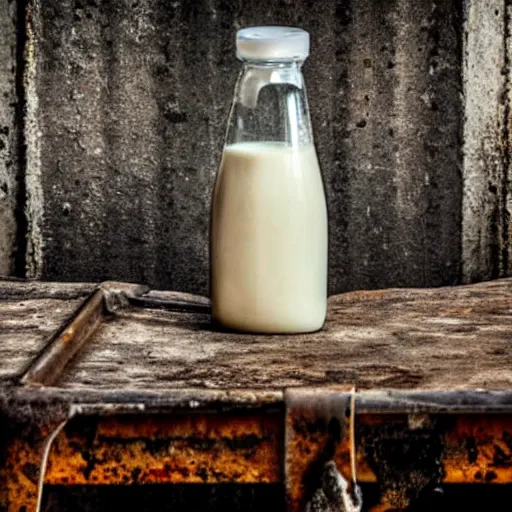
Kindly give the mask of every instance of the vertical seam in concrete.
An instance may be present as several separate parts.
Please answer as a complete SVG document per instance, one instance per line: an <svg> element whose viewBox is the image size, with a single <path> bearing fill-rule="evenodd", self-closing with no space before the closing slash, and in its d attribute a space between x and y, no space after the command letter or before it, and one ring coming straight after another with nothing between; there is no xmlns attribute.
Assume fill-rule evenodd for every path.
<svg viewBox="0 0 512 512"><path fill-rule="evenodd" d="M419 206L415 201L413 205L410 199L411 191L416 191L414 184L418 177L412 163L421 154L418 148L425 143L423 134L420 140L408 140L412 129L411 119L414 114L419 114L416 109L411 109L411 96L410 92L418 81L418 76L424 71L418 66L408 66L413 44L412 40L416 35L412 29L413 23L419 23L418 19L410 21L415 8L409 0L397 0L396 5L398 22L393 33L392 43L395 50L395 64L402 71L396 75L396 85L393 89L393 104L391 108L394 114L390 122L398 139L409 141L393 153L396 163L395 167L396 191L396 209L402 222L410 221L417 213ZM421 262L415 270L420 276L419 283L431 283L431 267L429 259L428 249L424 243L421 252ZM422 241L426 240L426 221L428 205L424 204L425 212L418 227ZM405 247L408 240L400 233L396 243L403 242ZM432 11L437 7L436 2L432 2ZM407 168L412 169L408 172L403 171ZM414 121L418 122L418 117L414 117ZM416 165L417 169L421 169L421 165ZM427 168L424 176L428 176ZM428 95L426 90L424 96Z"/></svg>
<svg viewBox="0 0 512 512"><path fill-rule="evenodd" d="M502 275L507 275L510 263L509 258L510 245L512 242L509 231L510 213L508 209L509 203L509 195L512 191L509 190L510 166L511 161L510 156L511 147L510 132L510 117L511 111L510 107L511 93L511 64L510 59L511 29L510 25L511 19L512 0L505 0L504 11L504 71L505 76L504 93L504 110L502 152L503 162L502 203L503 207L502 218L502 238L503 242L502 253Z"/></svg>
<svg viewBox="0 0 512 512"><path fill-rule="evenodd" d="M463 188L462 210L463 214L462 245L463 280L467 282L496 278L504 274L503 257L505 243L503 236L503 223L505 208L503 202L503 186L505 182L504 158L504 137L508 135L508 129L502 125L507 122L506 116L507 76L508 71L504 49L507 41L505 24L508 18L503 12L509 0L493 0L483 3L478 0L465 0L464 15L463 89L464 95Z"/></svg>
<svg viewBox="0 0 512 512"><path fill-rule="evenodd" d="M39 0L29 0L26 10L26 40L24 56L25 121L24 125L25 157L26 167L25 176L26 198L25 212L27 221L27 239L26 272L28 278L37 278L41 277L42 265L43 243L41 229L43 210L43 194L41 178L40 135L38 120L38 109L39 105L37 93L36 31L37 18L39 11Z"/></svg>
<svg viewBox="0 0 512 512"><path fill-rule="evenodd" d="M25 116L25 110L26 102L24 84L25 63L26 29L25 19L26 17L26 0L19 0L17 10L16 33L16 88L17 104L15 116L18 141L18 149L17 160L18 164L17 181L18 188L17 193L15 217L17 226L16 237L16 247L14 255L14 274L18 277L25 277L26 273L27 235L27 218L25 213L26 201L26 186L25 181L26 159L26 147L24 138Z"/></svg>
<svg viewBox="0 0 512 512"><path fill-rule="evenodd" d="M462 153L462 167L461 171L462 187L461 222L460 230L461 228L460 248L461 260L460 264L461 280L462 283L467 283L469 280L466 261L467 243L465 236L466 227L465 218L465 204L466 200L465 195L465 141L467 117L466 111L467 93L467 88L466 77L468 62L467 56L468 42L469 35L467 26L469 22L469 5L470 0L463 0L462 13L462 85L463 119L461 129Z"/></svg>
<svg viewBox="0 0 512 512"><path fill-rule="evenodd" d="M0 0L0 126L0 275L11 275L14 271L14 264L16 249L17 226L16 211L18 195L18 138L16 112L17 99L16 80L18 69L16 57L17 39L17 4L9 0Z"/></svg>

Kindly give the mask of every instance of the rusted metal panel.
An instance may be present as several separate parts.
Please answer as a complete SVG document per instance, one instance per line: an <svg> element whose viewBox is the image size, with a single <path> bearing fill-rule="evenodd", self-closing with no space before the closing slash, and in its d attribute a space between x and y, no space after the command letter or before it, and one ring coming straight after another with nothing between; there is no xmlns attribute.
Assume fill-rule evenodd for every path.
<svg viewBox="0 0 512 512"><path fill-rule="evenodd" d="M443 451L444 481L448 483L512 483L512 414L496 416L485 414L476 415L458 416L452 419L452 427L444 434Z"/></svg>
<svg viewBox="0 0 512 512"><path fill-rule="evenodd" d="M303 505L317 488L323 465L332 459L347 480L351 479L349 425L351 393L344 389L289 389L286 394L287 415L278 407L248 409L244 407L199 411L193 401L172 412L172 408L156 416L132 409L130 414L110 416L113 409L99 400L95 407L84 407L57 440L51 453L46 483L57 484L210 483L233 482L271 483L286 482L290 510L303 510ZM479 397L435 392L414 397L405 392L389 397L363 392L356 395L355 433L357 478L359 482L377 482L382 490L382 510L403 508L415 500L425 487L447 483L510 483L512 479L512 397L511 393L491 394L481 393ZM35 402L36 391L32 390L32 422L26 422L9 443L4 464L4 501L13 511L35 499L42 444L66 408L48 409L48 397ZM21 414L27 407L18 393L20 411L12 413L19 423ZM486 403L494 413L485 414ZM450 414L450 401L456 405ZM96 414L85 417L80 414Z"/></svg>
<svg viewBox="0 0 512 512"><path fill-rule="evenodd" d="M347 392L317 389L291 389L286 392L285 398L286 402L286 448L285 471L288 512L299 512L304 510L306 505L320 485L320 479L324 465L331 460L337 458L339 450L347 441L347 411L349 411L350 396Z"/></svg>
<svg viewBox="0 0 512 512"><path fill-rule="evenodd" d="M49 401L45 398L40 396L38 400L31 403L19 403L12 397L6 389L2 389L0 395L0 507L9 512L18 512L23 509L29 512L35 512L38 498L38 482L42 460L42 455L46 440L57 425L66 415L68 409L65 404Z"/></svg>
<svg viewBox="0 0 512 512"><path fill-rule="evenodd" d="M45 486L44 510L50 512L111 512L114 504L116 509L128 512L151 512L157 510L161 512L194 512L198 511L219 512L281 512L285 509L283 492L281 484L225 484L217 485L203 484L163 485L158 484L126 486L122 485L108 486Z"/></svg>
<svg viewBox="0 0 512 512"><path fill-rule="evenodd" d="M92 418L86 422L82 419L72 422L55 444L45 482L56 484L212 483L281 483L282 456L283 452L282 415L278 413L254 414L191 414L186 415L135 416L114 417L100 420Z"/></svg>
<svg viewBox="0 0 512 512"><path fill-rule="evenodd" d="M400 503L404 506L416 497L425 487L440 484L455 484L512 483L512 414L472 414L368 415L357 416L358 478L363 482L378 482L384 493L383 499L396 506ZM342 470L348 470L346 453L339 461Z"/></svg>
<svg viewBox="0 0 512 512"><path fill-rule="evenodd" d="M424 489L446 484L512 483L512 406L510 394L500 404L502 414L494 414L482 408L479 414L472 408L476 401L471 396L464 406L460 402L457 415L457 394L430 395L430 404L425 398L416 403L413 396L395 396L394 406L390 400L374 397L367 400L363 392L356 401L355 430L355 465L358 482L379 483L382 504L376 510L402 510L418 499ZM328 461L334 461L341 475L349 482L353 478L351 463L351 443L348 426L350 414L350 393L346 391L295 389L286 392L286 478L289 512L302 511L320 485L323 468ZM451 413L441 412L449 409L448 402L455 404ZM492 396L487 396L490 411L494 401Z"/></svg>
<svg viewBox="0 0 512 512"><path fill-rule="evenodd" d="M0 393L0 424L4 446L0 450L0 503L6 510L16 512L23 506L29 511L34 511L37 500L38 481L41 475L42 455L49 437L65 418L73 416L50 450L46 482L56 484L80 484L187 483L274 483L282 481L283 435L282 409L279 405L260 406L248 397L247 405L237 396L229 406L229 395L213 394L209 403L204 396L202 402L191 399L171 400L165 405L161 402L154 406L149 396L137 403L108 404L98 396L95 402L78 392L66 398L58 393L44 393L46 388L21 390L14 388L9 392L4 388ZM78 405L81 400L89 400L93 403Z"/></svg>

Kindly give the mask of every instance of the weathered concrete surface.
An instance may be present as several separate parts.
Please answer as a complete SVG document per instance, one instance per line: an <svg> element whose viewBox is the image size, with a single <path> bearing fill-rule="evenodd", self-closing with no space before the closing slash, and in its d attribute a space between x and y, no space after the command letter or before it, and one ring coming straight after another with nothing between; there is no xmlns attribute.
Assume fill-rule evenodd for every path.
<svg viewBox="0 0 512 512"><path fill-rule="evenodd" d="M507 181L510 164L509 148L510 144L510 66L510 19L503 0L491 0L486 2L470 1L466 4L464 31L464 66L463 70L465 106L463 180L464 186L463 209L463 277L466 282L495 278L506 274L510 260L508 256L509 247L508 220L507 201L511 190Z"/></svg>
<svg viewBox="0 0 512 512"><path fill-rule="evenodd" d="M206 293L208 285L208 228L210 196L222 145L229 106L239 66L234 56L235 29L250 24L292 24L304 27L312 33L312 54L305 68L317 146L327 188L330 216L330 291L404 285L415 286L451 284L459 280L461 225L462 37L460 1L358 0L315 2L264 1L260 2L211 0L183 1L144 0L136 1L57 0L41 3L35 35L36 72L33 81L39 104L32 112L42 138L27 139L28 145L40 143L40 165L44 210L33 223L42 227L29 235L44 246L40 255L34 252L31 274L62 280L100 280L112 278L151 283L154 287Z"/></svg>
<svg viewBox="0 0 512 512"><path fill-rule="evenodd" d="M223 133L231 86L236 76L234 62L226 73L213 73L211 69L219 64L213 50L219 42L196 37L192 30L204 26L211 16L205 9L186 3L171 4L162 1L86 3L59 1L41 5L42 31L37 45L39 114L43 189L45 197L43 235L45 247L41 266L45 277L74 280L87 275L99 280L111 276L152 283L157 286L206 290L207 238L209 197ZM217 102L224 104L221 113L215 108Z"/></svg>
<svg viewBox="0 0 512 512"><path fill-rule="evenodd" d="M18 157L18 146L16 120L16 18L17 11L16 3L8 0L0 0L0 275L11 275L14 271L14 254L16 242L16 220Z"/></svg>
<svg viewBox="0 0 512 512"><path fill-rule="evenodd" d="M505 116L504 125L505 129L504 134L507 138L506 143L502 145L502 149L506 154L506 166L505 173L502 185L502 190L504 207L503 214L503 233L504 255L503 270L505 275L512 275L512 160L510 154L510 149L512 146L512 119L511 115L512 95L512 72L511 67L512 45L512 3L506 0L506 21L507 25L506 30L506 49L507 77L506 89L507 93L507 107L504 112Z"/></svg>
<svg viewBox="0 0 512 512"><path fill-rule="evenodd" d="M23 199L24 219L26 224L25 271L26 276L30 278L40 278L43 249L43 237L41 231L42 213L45 207L43 192L41 166L40 140L43 135L39 128L39 92L36 79L38 66L38 52L36 35L41 33L40 27L39 2L35 1L24 4L23 14L26 34L23 51L23 85L24 105L23 132L25 153L24 158L24 181L25 193Z"/></svg>
<svg viewBox="0 0 512 512"><path fill-rule="evenodd" d="M461 99L460 67L461 2L443 1L429 2L398 0L391 2L345 2L337 5L335 12L324 17L332 22L330 27L323 27L330 36L330 41L317 41L327 48L318 65L327 63L323 78L332 77L329 89L321 78L314 83L312 103L321 107L314 111L317 130L323 136L319 141L320 155L328 185L331 220L331 268L334 279L333 289L374 288L400 285L419 286L457 283L460 249L460 159Z"/></svg>

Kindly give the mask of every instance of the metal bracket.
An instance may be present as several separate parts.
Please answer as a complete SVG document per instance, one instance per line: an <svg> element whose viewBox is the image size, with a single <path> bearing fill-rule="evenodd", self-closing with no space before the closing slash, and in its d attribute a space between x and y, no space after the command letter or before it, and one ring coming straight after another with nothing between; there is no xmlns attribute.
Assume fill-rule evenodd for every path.
<svg viewBox="0 0 512 512"><path fill-rule="evenodd" d="M348 440L345 434L349 430L350 404L351 393L348 388L333 390L302 388L292 388L285 391L286 418L285 423L286 452L285 457L285 471L288 512L303 512L315 493L321 486L325 466L331 461L341 461L337 468L343 476L347 478L346 468L351 466L346 444Z"/></svg>
<svg viewBox="0 0 512 512"><path fill-rule="evenodd" d="M361 465L363 480L378 482L381 490L381 502L374 510L404 510L419 496L423 489L437 486L443 479L442 451L445 432L450 430L450 424L437 417L433 418L428 414L409 413L401 414L371 414L374 403L364 410L365 392L359 402L363 407L355 422L354 433L350 430L351 404L355 407L356 401L351 402L352 391L347 388L336 389L324 388L313 389L296 388L285 391L286 419L286 443L285 470L288 512L328 512L332 510L358 510L359 500L355 499L354 505L340 504L343 491L351 480L355 481L355 465ZM354 435L355 449L351 444Z"/></svg>
<svg viewBox="0 0 512 512"><path fill-rule="evenodd" d="M17 382L23 385L50 386L56 382L67 365L92 336L106 316L113 314L126 307L140 307L192 313L200 312L206 314L210 313L210 307L206 304L191 301L171 300L148 296L149 286L109 281L100 284L72 315L45 344L37 356L32 360L27 369L23 371Z"/></svg>

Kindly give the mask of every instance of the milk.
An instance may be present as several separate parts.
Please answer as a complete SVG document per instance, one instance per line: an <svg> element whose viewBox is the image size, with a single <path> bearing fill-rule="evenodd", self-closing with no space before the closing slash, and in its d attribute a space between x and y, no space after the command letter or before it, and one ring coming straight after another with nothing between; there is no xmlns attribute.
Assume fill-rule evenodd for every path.
<svg viewBox="0 0 512 512"><path fill-rule="evenodd" d="M324 190L314 145L294 149L281 143L263 142L245 142L225 146L213 196L211 227L211 294L214 320L226 327L244 331L266 333L290 333L315 331L322 327L326 313L327 281L327 216Z"/></svg>

